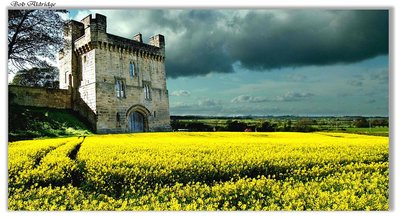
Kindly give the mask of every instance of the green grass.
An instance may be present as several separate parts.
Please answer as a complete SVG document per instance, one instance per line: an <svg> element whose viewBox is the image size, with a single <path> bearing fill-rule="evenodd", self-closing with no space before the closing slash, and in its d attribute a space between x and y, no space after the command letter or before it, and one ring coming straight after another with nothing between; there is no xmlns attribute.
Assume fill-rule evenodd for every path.
<svg viewBox="0 0 400 217"><path fill-rule="evenodd" d="M91 130L69 110L45 108L10 105L9 108L9 141L21 140L28 139L48 137L78 136L91 134Z"/></svg>
<svg viewBox="0 0 400 217"><path fill-rule="evenodd" d="M371 128L346 128L344 132L359 134L369 135L380 136L389 136L389 128L387 127L373 127Z"/></svg>

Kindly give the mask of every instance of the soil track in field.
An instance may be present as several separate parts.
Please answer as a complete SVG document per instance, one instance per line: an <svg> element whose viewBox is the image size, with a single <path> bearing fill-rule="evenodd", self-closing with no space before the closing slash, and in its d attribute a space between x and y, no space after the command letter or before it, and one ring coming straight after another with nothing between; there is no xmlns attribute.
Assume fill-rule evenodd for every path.
<svg viewBox="0 0 400 217"><path fill-rule="evenodd" d="M80 143L79 142L73 150L72 150L68 156L71 160L76 160L77 153L78 153L82 143L84 142L86 137L83 137L83 139Z"/></svg>
<svg viewBox="0 0 400 217"><path fill-rule="evenodd" d="M48 154L52 151L60 147L61 147L67 143L68 142L65 142L63 143L58 146L53 147L46 151L46 153L45 153L41 156L35 159L35 163L34 164L33 169L37 168L40 164L42 159Z"/></svg>
<svg viewBox="0 0 400 217"><path fill-rule="evenodd" d="M78 165L78 169L74 171L71 175L71 182L72 186L77 187L79 188L84 180L85 163L84 165L84 163L77 160L76 158L79 151L82 145L86 138L86 136L84 136L82 141L76 145L76 147L72 150L68 156L68 157ZM79 140L79 137L78 138Z"/></svg>

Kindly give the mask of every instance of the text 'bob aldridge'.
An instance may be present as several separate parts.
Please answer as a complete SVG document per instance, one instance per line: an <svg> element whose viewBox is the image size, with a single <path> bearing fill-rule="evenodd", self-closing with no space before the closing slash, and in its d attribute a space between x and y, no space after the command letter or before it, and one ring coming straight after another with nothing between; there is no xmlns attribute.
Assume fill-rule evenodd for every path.
<svg viewBox="0 0 400 217"><path fill-rule="evenodd" d="M55 6L56 4L57 3L49 2L32 1L26 2L22 2L14 1L9 4L13 7L46 7L51 8Z"/></svg>

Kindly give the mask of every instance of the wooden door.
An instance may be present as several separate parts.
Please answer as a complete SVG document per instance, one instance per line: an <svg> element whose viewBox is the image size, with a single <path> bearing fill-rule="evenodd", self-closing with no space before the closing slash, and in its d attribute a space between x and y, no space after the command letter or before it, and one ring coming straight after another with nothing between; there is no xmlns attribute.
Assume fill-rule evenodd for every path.
<svg viewBox="0 0 400 217"><path fill-rule="evenodd" d="M144 119L143 115L138 112L131 112L129 116L129 128L130 132L144 132Z"/></svg>

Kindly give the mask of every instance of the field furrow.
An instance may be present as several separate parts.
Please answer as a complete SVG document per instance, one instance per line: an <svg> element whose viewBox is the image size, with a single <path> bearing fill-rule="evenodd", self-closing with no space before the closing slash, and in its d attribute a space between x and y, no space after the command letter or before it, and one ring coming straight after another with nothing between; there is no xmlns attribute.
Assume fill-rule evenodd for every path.
<svg viewBox="0 0 400 217"><path fill-rule="evenodd" d="M83 139L68 139L65 143L61 143L58 145L48 144L47 152L41 152L44 153L38 165L33 167L29 167L24 170L22 170L17 179L13 179L14 182L10 182L10 189L14 189L14 187L24 188L28 189L33 186L49 186L47 185L59 186L73 182L72 181L72 174L74 174L77 169L77 163L68 156L82 143ZM47 142L53 142L51 141L44 141Z"/></svg>
<svg viewBox="0 0 400 217"><path fill-rule="evenodd" d="M57 148L67 143L67 142L72 139L68 138L66 139L59 139L37 140L27 141L13 142L9 144L8 153L8 168L9 186L19 185L18 184L22 178L23 179L25 172L34 169L39 166L41 161L48 153Z"/></svg>
<svg viewBox="0 0 400 217"><path fill-rule="evenodd" d="M49 152L40 162L38 167L28 171L23 183L24 188L14 187L9 196L9 208L15 210L198 210L388 210L388 164L389 146L387 137L383 137L336 133L152 133L147 134L105 135L71 140L67 143Z"/></svg>

